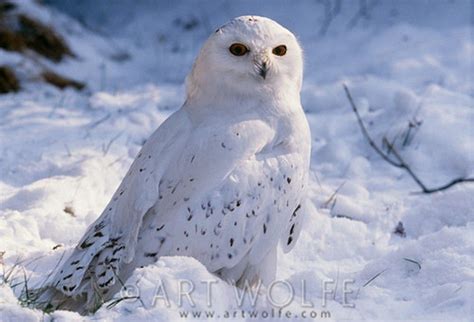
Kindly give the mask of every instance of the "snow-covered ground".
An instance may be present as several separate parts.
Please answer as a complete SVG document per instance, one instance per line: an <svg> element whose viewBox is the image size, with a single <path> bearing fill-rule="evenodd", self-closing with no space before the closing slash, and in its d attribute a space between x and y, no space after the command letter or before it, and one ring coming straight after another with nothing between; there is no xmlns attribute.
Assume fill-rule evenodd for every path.
<svg viewBox="0 0 474 322"><path fill-rule="evenodd" d="M140 300L123 300L86 318L71 312L57 311L49 315L25 307L17 300L27 279L29 288L41 283L66 250L70 250L109 200L144 141L184 100L183 80L206 36L232 17L249 13L272 17L297 34L305 51L305 80L302 98L313 136L311 202L303 232L293 252L279 255L278 281L289 281L294 290L294 299L281 311L293 314L286 320L301 319L304 311L317 313L320 320L359 320L474 321L474 183L459 184L446 191L420 195L419 188L406 172L390 165L377 155L362 135L341 84L347 84L372 137L379 145L385 135L428 187L437 187L457 177L474 177L474 49L472 1L368 1L368 14L359 13L359 1L342 1L338 12L337 1L223 1L215 3L210 1L44 1L50 6L41 6L30 0L17 1L20 9L53 26L64 36L78 57L55 65L43 60L45 65L73 78L88 82L87 91L59 90L24 77L23 92L0 96L0 252L4 252L0 262L7 274L14 266L14 274L0 288L0 321L143 320L177 320L183 311L213 311L223 319L257 320L241 314L240 309L257 311L261 320L273 305L262 288L255 308L247 301L239 308L234 288L221 281L212 286L210 309L207 304L207 289L202 280L216 280L199 262L190 258L163 258L154 265L137 270L126 284L140 290ZM0 64L14 66L22 76L35 64L16 54L0 50ZM181 279L195 282L194 307L185 299L179 306L178 284ZM165 285L170 305L155 297L159 280ZM282 282L274 288L283 298L289 294ZM327 12L335 13L329 24ZM343 289L353 292L344 297ZM325 289L336 291L325 295Z"/></svg>

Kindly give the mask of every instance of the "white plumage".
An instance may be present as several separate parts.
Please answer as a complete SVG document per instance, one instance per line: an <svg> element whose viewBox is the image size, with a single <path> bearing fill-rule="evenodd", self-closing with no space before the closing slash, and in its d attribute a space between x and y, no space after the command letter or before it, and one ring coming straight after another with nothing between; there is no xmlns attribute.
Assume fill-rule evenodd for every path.
<svg viewBox="0 0 474 322"><path fill-rule="evenodd" d="M309 128L300 103L300 92L302 80L302 50L293 34L272 20L263 17L243 16L231 21L216 31L205 43L187 79L187 97L184 105L160 126L143 147L120 186L102 214L89 228L69 259L65 261L42 296L43 302L54 306L61 302L61 308L92 310L120 289L119 279L126 280L135 268L155 262L160 256L183 255L195 257L211 271L225 279L240 284L246 281L253 283L259 279L270 280L274 277L276 266L276 250L279 239L285 251L289 251L296 241L300 230L301 216L300 208L309 171L310 141Z"/></svg>

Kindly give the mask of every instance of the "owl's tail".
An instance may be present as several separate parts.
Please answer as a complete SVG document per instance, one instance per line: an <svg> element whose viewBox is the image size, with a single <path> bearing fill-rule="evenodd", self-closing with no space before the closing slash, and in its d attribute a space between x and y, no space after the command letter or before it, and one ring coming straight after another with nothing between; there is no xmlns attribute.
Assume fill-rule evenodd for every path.
<svg viewBox="0 0 474 322"><path fill-rule="evenodd" d="M41 310L47 313L52 312L56 310L64 310L75 311L82 315L85 315L93 311L93 308L87 305L87 294L82 294L74 297L68 296L56 289L52 287L43 288L31 291L30 296L34 299L34 303L33 307Z"/></svg>
<svg viewBox="0 0 474 322"><path fill-rule="evenodd" d="M82 315L85 315L96 312L102 305L109 303L113 303L114 296L119 292L123 285L119 282L103 287L99 287L98 280L92 270L89 270L84 277L75 294L67 294L50 284L50 285L30 291L30 297L33 303L33 307L48 313L57 310L62 310L75 311ZM134 264L124 264L120 272L120 276L115 276L118 281L126 280L134 270ZM95 267L97 263L97 258L91 263L91 267Z"/></svg>
<svg viewBox="0 0 474 322"><path fill-rule="evenodd" d="M125 256L130 247L137 247L126 244L123 237L112 235L108 229L110 225L105 218L99 218L95 223L91 225L82 239L69 257L62 264L51 279L45 283L46 287L35 290L36 302L36 307L45 311L64 310L76 311L83 315L94 312L107 302L111 300L122 288L137 266L144 266L156 261L157 257L150 257L142 251L129 262L127 262ZM143 229L141 243L137 246L141 249L151 237L147 237L147 234L153 234L151 230ZM145 222L152 217L146 216Z"/></svg>
<svg viewBox="0 0 474 322"><path fill-rule="evenodd" d="M126 247L120 237L111 238L110 234L104 221L99 218L97 222L90 226L88 231L69 257L63 262L49 280L45 282L45 286L30 292L35 307L44 311L53 311L58 309L76 311L81 314L85 314L96 311L101 305L111 299L122 287L122 281L126 281L134 267L133 263L128 264L124 262L123 257Z"/></svg>

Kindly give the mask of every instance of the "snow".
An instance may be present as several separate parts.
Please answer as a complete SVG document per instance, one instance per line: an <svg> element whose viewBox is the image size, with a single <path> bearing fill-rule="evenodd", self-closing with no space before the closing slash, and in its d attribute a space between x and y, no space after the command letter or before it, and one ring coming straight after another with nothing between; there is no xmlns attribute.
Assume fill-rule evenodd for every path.
<svg viewBox="0 0 474 322"><path fill-rule="evenodd" d="M15 266L15 279L0 286L0 321L70 320L179 320L179 311L216 311L219 315L239 309L234 288L219 280L212 288L212 308L207 307L206 280L217 280L193 258L168 257L135 272L125 285L139 285L141 301L125 300L85 318L73 312L57 311L49 315L24 307L18 300L26 274L29 286L40 285L64 253L71 250L111 197L144 141L184 101L184 79L202 42L215 28L234 16L251 13L273 17L298 35L305 52L305 77L302 100L311 128L313 140L310 195L306 221L296 247L288 254L279 253L278 280L291 283L296 297L283 309L299 314L306 309L302 304L311 299L318 314L328 309L333 320L437 320L474 321L474 184L460 184L440 193L423 194L407 173L386 163L371 148L362 135L341 85L347 84L370 134L379 145L385 135L396 148L428 187L437 187L457 177L474 177L473 45L470 1L382 1L371 10L369 18L360 17L353 23L359 2L344 2L323 36L324 2L308 1L200 2L199 8L187 2L130 1L105 2L45 1L46 7L29 0L17 1L22 11L56 27L79 57L56 65L40 59L47 67L89 84L87 91L58 90L27 77L40 67L17 54L0 50L0 63L13 66L23 81L23 92L0 96L0 243L5 271ZM195 284L193 308L185 298L179 307L178 282L187 279ZM262 287L255 307L246 299L243 310L270 311L273 305ZM159 280L165 285L170 304L156 297ZM323 307L324 289L335 289ZM406 236L393 232L401 221ZM344 280L353 293L343 296ZM12 290L8 285L20 283ZM247 320L239 315L234 320Z"/></svg>

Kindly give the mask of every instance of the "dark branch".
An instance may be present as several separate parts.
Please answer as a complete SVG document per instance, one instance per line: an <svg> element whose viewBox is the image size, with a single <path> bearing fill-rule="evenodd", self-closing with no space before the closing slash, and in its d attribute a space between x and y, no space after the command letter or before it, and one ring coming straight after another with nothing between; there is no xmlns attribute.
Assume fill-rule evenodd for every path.
<svg viewBox="0 0 474 322"><path fill-rule="evenodd" d="M434 188L428 188L414 172L397 151L392 143L391 144L385 136L383 139L383 143L387 145L388 149L395 157L396 161L393 160L377 146L373 140L370 136L361 118L356 105L349 90L345 84L343 84L344 89L347 97L354 113L355 113L358 123L363 135L366 138L370 145L382 158L393 166L404 169L417 184L422 190L422 192L428 194L440 191L445 190L457 184L461 183L470 182L474 182L474 178L464 178L462 177L454 179L448 183L438 187Z"/></svg>
<svg viewBox="0 0 474 322"><path fill-rule="evenodd" d="M345 84L343 84L344 89L346 93L346 95L355 114L363 135L367 140L372 148L384 159L393 166L402 168L402 164L397 163L389 158L375 143L370 136L363 122L356 106L354 102L351 94L349 90Z"/></svg>
<svg viewBox="0 0 474 322"><path fill-rule="evenodd" d="M465 178L462 177L454 179L453 180L446 184L436 188L428 188L422 192L429 194L436 192L437 192L448 189L453 186L460 183L474 182L474 178Z"/></svg>
<svg viewBox="0 0 474 322"><path fill-rule="evenodd" d="M400 167L406 170L414 180L421 188L423 192L427 192L429 190L417 176L406 163L392 144L392 142L391 144L385 136L383 139L384 144L386 144L390 151L395 157L398 161L400 165Z"/></svg>

